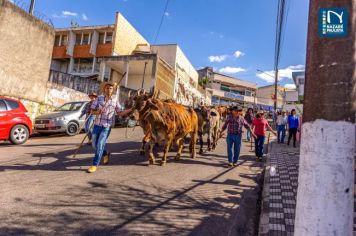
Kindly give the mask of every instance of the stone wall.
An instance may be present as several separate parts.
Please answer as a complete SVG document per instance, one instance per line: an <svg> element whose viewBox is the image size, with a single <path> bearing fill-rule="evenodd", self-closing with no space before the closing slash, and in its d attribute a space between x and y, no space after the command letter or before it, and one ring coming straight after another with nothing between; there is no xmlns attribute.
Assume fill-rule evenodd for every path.
<svg viewBox="0 0 356 236"><path fill-rule="evenodd" d="M52 52L54 40L54 29L45 23L35 17L30 15L7 0L0 0L0 85L0 95L8 96L31 101L38 103L44 103L46 91L46 83L48 79Z"/></svg>

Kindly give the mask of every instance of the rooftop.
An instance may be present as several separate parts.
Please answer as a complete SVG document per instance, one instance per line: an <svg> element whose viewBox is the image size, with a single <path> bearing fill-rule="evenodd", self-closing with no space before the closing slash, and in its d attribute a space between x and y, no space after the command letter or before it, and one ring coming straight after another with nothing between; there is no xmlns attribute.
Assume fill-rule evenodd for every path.
<svg viewBox="0 0 356 236"><path fill-rule="evenodd" d="M222 83L228 84L234 86L242 86L244 87L256 89L257 88L257 84L251 82L245 81L242 80L234 77L223 74L217 72L213 72L214 74L214 81L218 81Z"/></svg>
<svg viewBox="0 0 356 236"><path fill-rule="evenodd" d="M77 31L94 30L94 29L97 30L103 29L102 30L110 28L114 28L115 26L114 24L111 24L107 25L103 25L87 26L72 27L62 28L56 28L55 30L56 32L71 31Z"/></svg>

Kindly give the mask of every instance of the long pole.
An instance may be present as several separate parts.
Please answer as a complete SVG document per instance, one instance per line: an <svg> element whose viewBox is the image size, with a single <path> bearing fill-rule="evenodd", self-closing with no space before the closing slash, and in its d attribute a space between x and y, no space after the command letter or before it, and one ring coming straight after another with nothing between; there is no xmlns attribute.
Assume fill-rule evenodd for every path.
<svg viewBox="0 0 356 236"><path fill-rule="evenodd" d="M35 0L31 0L30 9L29 7L29 12L32 16L33 14L35 4Z"/></svg>
<svg viewBox="0 0 356 236"><path fill-rule="evenodd" d="M310 0L308 28L306 74L305 89L304 112L302 131L302 138L299 169L297 201L296 208L295 235L342 235L349 236L353 235L354 203L354 164L355 142L355 115L356 111L355 60L355 35L356 25L355 21L356 11L356 0ZM343 13L343 22L348 22L349 28L347 37L328 38L320 37L318 33L318 22L319 8L339 8L341 7L348 9L349 16L346 20L346 12Z"/></svg>
<svg viewBox="0 0 356 236"><path fill-rule="evenodd" d="M275 76L274 91L274 111L278 110L277 109L277 100L278 96L277 92L278 86L278 67L275 72Z"/></svg>

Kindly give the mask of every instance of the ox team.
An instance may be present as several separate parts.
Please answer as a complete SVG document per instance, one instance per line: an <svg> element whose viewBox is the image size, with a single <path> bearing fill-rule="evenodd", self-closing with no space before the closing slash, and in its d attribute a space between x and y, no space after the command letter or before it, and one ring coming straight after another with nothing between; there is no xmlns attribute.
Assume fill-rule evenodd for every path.
<svg viewBox="0 0 356 236"><path fill-rule="evenodd" d="M115 113L120 116L130 115L139 121L144 133L143 145L149 141L149 160L151 165L155 161L152 150L154 144L161 143L165 143L164 154L162 158L161 165L166 164L167 154L175 142L178 146L178 150L176 159L179 159L182 151L184 137L189 134L191 138L189 150L192 158L195 158L195 147L197 136L201 144L200 151L202 154L203 134L208 133L208 150L211 150L211 138L214 140L212 146L214 150L218 139L222 137L226 128L228 132L226 139L227 144L228 164L231 167L236 166L239 159L242 136L242 128L245 127L248 131L248 140L251 134L255 139L255 144L256 157L261 159L263 154L263 147L265 132L267 128L274 132L261 113L257 114L256 118L247 120L242 116L242 107L232 107L229 113L226 108L208 109L203 106L194 110L175 103L176 102L170 100L162 101L154 94L139 93L134 99L136 102L130 109L123 110L118 102L113 97L113 93L115 84L107 82L103 88L105 94L94 98L95 94L90 94L91 102L85 113L89 118L86 127L86 131L90 133L92 146L95 152L92 166L88 170L89 174L95 172L101 161L106 165L109 161L110 154L105 148L107 140L114 122ZM219 118L226 119L219 133ZM93 122L93 127L89 124ZM138 115L134 116L135 111Z"/></svg>

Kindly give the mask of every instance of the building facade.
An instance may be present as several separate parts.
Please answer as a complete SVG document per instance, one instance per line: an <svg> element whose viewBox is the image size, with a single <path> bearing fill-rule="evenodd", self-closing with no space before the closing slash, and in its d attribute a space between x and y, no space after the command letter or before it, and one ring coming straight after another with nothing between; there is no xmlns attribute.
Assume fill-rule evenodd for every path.
<svg viewBox="0 0 356 236"><path fill-rule="evenodd" d="M151 52L156 54L169 64L173 68L175 72L174 96L173 99L178 103L189 106L196 106L202 102L206 104L210 105L211 101L210 96L211 98L211 94L198 85L199 77L198 73L195 69L189 60L177 44L167 44L165 45L151 45Z"/></svg>
<svg viewBox="0 0 356 236"><path fill-rule="evenodd" d="M304 99L304 92L305 76L305 72L303 71L299 71L301 72L292 72L292 77L294 82L296 86L296 89L298 93L299 102L301 102L302 103Z"/></svg>
<svg viewBox="0 0 356 236"><path fill-rule="evenodd" d="M273 85L268 85L266 86L258 87L257 92L258 105L262 106L267 106L268 109L264 109L267 110L272 110L274 106L275 96L274 97L275 91L275 86ZM277 86L277 109L282 109L285 102L285 88L281 86Z"/></svg>
<svg viewBox="0 0 356 236"><path fill-rule="evenodd" d="M101 58L120 55L130 55L136 48L138 44L149 45L146 39L126 20L122 14L116 12L115 24L64 28L56 29L56 33L54 43L52 57L50 81L65 81L67 77L78 77L78 85L74 88L85 92L94 91L99 88L100 81L106 81L110 79L111 75L111 68L104 63L100 63ZM98 73L103 70L105 73Z"/></svg>
<svg viewBox="0 0 356 236"><path fill-rule="evenodd" d="M206 67L198 71L200 81L206 79L207 83L205 84L206 90L211 91L212 95L211 99L211 103L215 105L230 105L237 104L245 106L252 106L257 103L256 94L257 85L253 83L245 81L229 76L216 72L210 67Z"/></svg>

